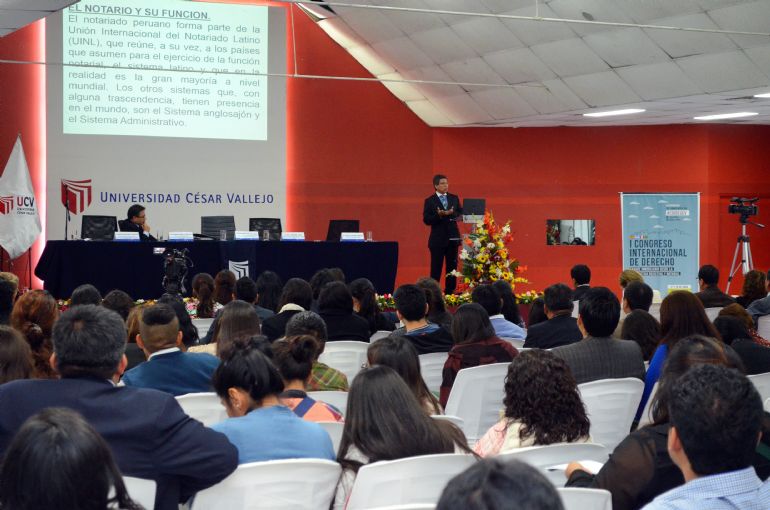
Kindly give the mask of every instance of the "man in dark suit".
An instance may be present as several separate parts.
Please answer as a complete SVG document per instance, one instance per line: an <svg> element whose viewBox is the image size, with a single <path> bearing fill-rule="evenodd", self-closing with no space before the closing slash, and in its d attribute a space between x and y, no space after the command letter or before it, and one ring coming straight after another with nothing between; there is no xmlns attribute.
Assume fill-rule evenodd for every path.
<svg viewBox="0 0 770 510"><path fill-rule="evenodd" d="M123 475L155 480L157 487L154 509L159 510L176 510L180 502L186 501L195 493L221 481L237 467L239 453L224 435L207 428L185 414L172 395L149 389L115 386L127 363L123 354L127 336L124 324L118 313L93 305L84 305L65 311L55 325L52 336L54 351L50 361L63 378L56 380L15 380L0 387L0 455L5 453L12 438L27 418L49 407L63 407L73 409L82 415L107 442Z"/></svg>
<svg viewBox="0 0 770 510"><path fill-rule="evenodd" d="M423 222L431 228L428 244L431 256L431 265L430 274L433 279L440 282L442 267L445 263L446 274L456 270L457 266L458 249L460 245L460 236L457 224L457 218L463 213L458 196L448 193L448 181L445 175L438 174L433 177L435 193L425 199L423 211ZM452 276L445 276L445 293L450 294L454 292L456 285L456 278Z"/></svg>
<svg viewBox="0 0 770 510"><path fill-rule="evenodd" d="M578 384L603 379L634 377L643 380L645 376L645 371L642 350L636 342L616 339L611 336L619 321L620 304L616 296L606 287L595 287L588 290L580 302L579 309L578 324L584 334L584 339L576 343L556 348L551 351L566 361Z"/></svg>
<svg viewBox="0 0 770 510"><path fill-rule="evenodd" d="M718 286L719 275L719 271L714 265L704 265L699 270L698 274L699 292L695 294L703 304L704 308L709 308L724 307L736 302L735 299L721 291Z"/></svg>
<svg viewBox="0 0 770 510"><path fill-rule="evenodd" d="M578 342L583 338L576 319L572 317L572 313L574 305L572 299L572 291L567 285L560 283L549 286L544 292L544 311L548 317L547 321L533 325L527 331L524 348L532 348L549 349Z"/></svg>
<svg viewBox="0 0 770 510"><path fill-rule="evenodd" d="M182 333L179 328L179 322L173 308L165 304L157 304L143 310L140 321L140 332L136 340L138 345L147 356L147 361L125 372L122 379L123 383L128 386L156 389L176 396L192 393L213 391L211 383L212 376L219 364L219 359L215 356L205 353L190 353L182 351Z"/></svg>
<svg viewBox="0 0 770 510"><path fill-rule="evenodd" d="M133 204L128 210L127 215L127 219L118 221L118 227L121 232L137 232L142 241L153 241L157 240L150 234L150 227L146 222L146 216L145 207L138 204Z"/></svg>
<svg viewBox="0 0 770 510"><path fill-rule="evenodd" d="M572 294L572 301L580 301L590 287L591 272L589 267L583 264L579 264L571 267L570 275L575 288Z"/></svg>

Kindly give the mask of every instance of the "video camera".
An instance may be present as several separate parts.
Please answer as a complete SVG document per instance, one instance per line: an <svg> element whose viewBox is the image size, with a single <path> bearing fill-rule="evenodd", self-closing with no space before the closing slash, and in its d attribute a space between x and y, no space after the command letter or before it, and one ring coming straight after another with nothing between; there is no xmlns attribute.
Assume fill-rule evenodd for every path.
<svg viewBox="0 0 770 510"><path fill-rule="evenodd" d="M180 295L186 292L184 281L187 275L188 267L193 267L193 261L188 257L189 251L185 249L180 250L172 248L167 248L163 253L163 261L164 277L162 283L165 292L169 294Z"/></svg>
<svg viewBox="0 0 770 510"><path fill-rule="evenodd" d="M740 214L740 223L747 223L749 217L758 215L758 205L755 203L759 201L759 197L749 198L731 197L731 202L728 207L728 213L733 214Z"/></svg>

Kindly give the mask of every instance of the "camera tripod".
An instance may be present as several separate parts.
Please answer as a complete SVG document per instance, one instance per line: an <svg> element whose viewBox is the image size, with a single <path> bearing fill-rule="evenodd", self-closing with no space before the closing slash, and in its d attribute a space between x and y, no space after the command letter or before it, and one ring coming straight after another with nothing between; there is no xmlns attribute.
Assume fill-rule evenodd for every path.
<svg viewBox="0 0 770 510"><path fill-rule="evenodd" d="M741 268L744 275L748 272L754 269L752 254L751 255L750 238L746 232L746 223L750 223L764 229L764 225L757 223L745 221L741 221L742 227L741 235L737 237L737 242L730 270L725 293L729 294L730 285L734 277ZM740 263L738 260L739 253L741 253Z"/></svg>

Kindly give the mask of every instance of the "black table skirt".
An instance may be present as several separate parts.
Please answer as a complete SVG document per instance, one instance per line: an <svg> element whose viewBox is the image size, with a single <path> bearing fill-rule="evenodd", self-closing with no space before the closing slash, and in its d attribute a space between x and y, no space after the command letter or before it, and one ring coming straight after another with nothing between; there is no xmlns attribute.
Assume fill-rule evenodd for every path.
<svg viewBox="0 0 770 510"><path fill-rule="evenodd" d="M185 284L189 295L191 278L197 273L206 272L213 276L222 269L229 268L232 262L254 279L264 270L273 270L285 280L294 277L308 279L319 269L327 267L340 267L345 273L348 281L362 277L370 279L379 293L393 293L398 261L398 244L394 242L324 242L254 241L136 242L62 241L48 241L35 270L35 275L44 281L44 288L58 298L68 298L74 288L85 283L92 283L103 293L116 289L124 290L135 299L153 299L162 295L163 257L154 253L154 247L187 248L194 265L188 271Z"/></svg>

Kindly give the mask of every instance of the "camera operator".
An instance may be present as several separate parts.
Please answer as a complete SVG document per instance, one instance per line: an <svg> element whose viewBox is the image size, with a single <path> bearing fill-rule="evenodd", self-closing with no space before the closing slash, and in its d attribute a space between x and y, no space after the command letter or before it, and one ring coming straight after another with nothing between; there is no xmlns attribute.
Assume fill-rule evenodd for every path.
<svg viewBox="0 0 770 510"><path fill-rule="evenodd" d="M128 210L127 215L127 219L118 221L118 225L121 232L139 232L141 241L157 241L150 233L150 227L146 222L146 218L145 207L138 204L133 204Z"/></svg>
<svg viewBox="0 0 770 510"><path fill-rule="evenodd" d="M188 255L189 253L187 249L179 250L171 248L167 248L163 254L164 279L162 283L165 293L173 295L180 295L186 292L184 281L187 275L188 267L194 266Z"/></svg>

